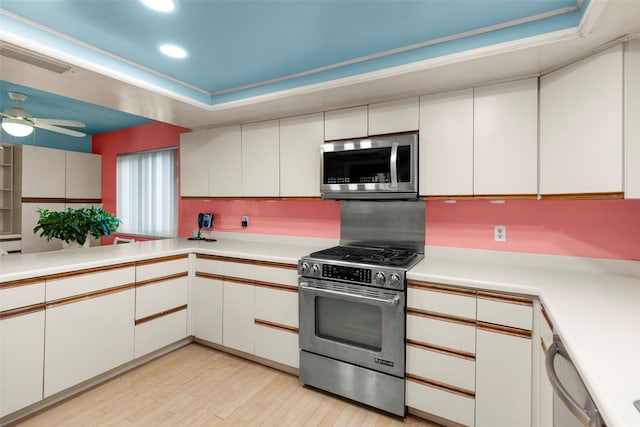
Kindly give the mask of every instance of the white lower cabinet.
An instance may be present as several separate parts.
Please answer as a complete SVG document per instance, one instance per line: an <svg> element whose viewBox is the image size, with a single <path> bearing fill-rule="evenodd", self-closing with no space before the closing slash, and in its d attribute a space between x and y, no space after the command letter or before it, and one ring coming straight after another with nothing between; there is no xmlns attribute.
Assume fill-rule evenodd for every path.
<svg viewBox="0 0 640 427"><path fill-rule="evenodd" d="M476 330L475 326L476 308L476 300L475 291L459 289L429 283L409 282L407 307L406 386L406 402L409 409L419 410L420 414L437 422L452 422L466 426L474 426L475 408L475 374Z"/></svg>
<svg viewBox="0 0 640 427"><path fill-rule="evenodd" d="M490 293L478 291L478 317L476 341L476 427L530 427L532 420L532 332L533 314L532 301L528 298Z"/></svg>
<svg viewBox="0 0 640 427"><path fill-rule="evenodd" d="M42 399L43 377L44 333L45 328L44 321L45 317L44 309L37 312L0 319L0 418L36 402Z"/></svg>
<svg viewBox="0 0 640 427"><path fill-rule="evenodd" d="M133 359L134 327L135 292L134 288L46 308L45 358L44 373L44 398L112 369Z"/></svg>
<svg viewBox="0 0 640 427"><path fill-rule="evenodd" d="M474 398L469 396L452 392L450 390L416 382L410 379L406 381L406 403L408 407L417 409L426 413L470 427L474 426L474 412L475 402Z"/></svg>
<svg viewBox="0 0 640 427"><path fill-rule="evenodd" d="M187 276L179 278L166 280L142 286L136 287L135 345L135 354L136 358L185 338L187 334Z"/></svg>
<svg viewBox="0 0 640 427"><path fill-rule="evenodd" d="M531 339L479 329L477 333L476 375L476 427L527 427L531 425L531 370Z"/></svg>
<svg viewBox="0 0 640 427"><path fill-rule="evenodd" d="M254 351L256 356L275 361L295 368L299 368L298 317L298 296L294 289L288 290L257 286L254 291L255 302L254 307Z"/></svg>
<svg viewBox="0 0 640 427"><path fill-rule="evenodd" d="M254 350L253 328L254 326L254 287L248 284L225 281L223 289L223 345L246 353L253 354Z"/></svg>
<svg viewBox="0 0 640 427"><path fill-rule="evenodd" d="M223 332L222 327L223 315L223 281L218 279L199 277L195 277L193 289L193 313L194 333L195 337L217 344L222 344L222 340Z"/></svg>
<svg viewBox="0 0 640 427"><path fill-rule="evenodd" d="M188 259L186 255L171 257L160 258L138 262L136 266L135 334L135 358L139 357L183 339L187 337L188 291Z"/></svg>
<svg viewBox="0 0 640 427"><path fill-rule="evenodd" d="M266 263L244 259L237 259L215 256L197 255L196 262L193 298L193 316L195 337L284 365L295 368L299 367L298 324L297 266L293 265L273 263Z"/></svg>

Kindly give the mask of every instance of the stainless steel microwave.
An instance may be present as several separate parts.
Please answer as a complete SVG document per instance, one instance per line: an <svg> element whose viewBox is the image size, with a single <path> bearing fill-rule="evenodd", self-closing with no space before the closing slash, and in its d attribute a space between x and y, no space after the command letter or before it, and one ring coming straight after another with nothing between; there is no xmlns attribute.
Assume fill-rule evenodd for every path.
<svg viewBox="0 0 640 427"><path fill-rule="evenodd" d="M388 135L351 140L328 142L321 146L321 180L320 191L323 198L328 199L416 199L418 194L418 134L410 134Z"/></svg>

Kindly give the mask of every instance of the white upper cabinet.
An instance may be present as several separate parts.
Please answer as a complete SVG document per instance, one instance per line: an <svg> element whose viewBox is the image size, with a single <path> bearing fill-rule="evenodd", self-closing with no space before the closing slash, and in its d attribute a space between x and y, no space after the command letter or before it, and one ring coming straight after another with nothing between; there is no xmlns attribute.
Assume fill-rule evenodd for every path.
<svg viewBox="0 0 640 427"><path fill-rule="evenodd" d="M617 192L623 191L623 144L622 140L623 122L623 48L621 44L542 77L540 83L540 194L551 194Z"/></svg>
<svg viewBox="0 0 640 427"><path fill-rule="evenodd" d="M537 78L522 80L474 88L474 113L473 128L474 132L473 156L474 160L473 175L474 195L537 194L537 149L538 87Z"/></svg>
<svg viewBox="0 0 640 427"><path fill-rule="evenodd" d="M375 104L368 105L368 135L374 135L385 134L418 130L419 126L419 97L405 99Z"/></svg>
<svg viewBox="0 0 640 427"><path fill-rule="evenodd" d="M242 195L250 197L279 197L279 120L267 121L242 125Z"/></svg>
<svg viewBox="0 0 640 427"><path fill-rule="evenodd" d="M421 195L473 195L473 89L466 89L447 93L420 97L420 128L419 191Z"/></svg>
<svg viewBox="0 0 640 427"><path fill-rule="evenodd" d="M625 83L626 93L625 99L626 103L626 112L624 122L626 126L626 164L625 197L630 198L640 198L640 120L637 119L640 117L640 39L636 39L628 42L626 63L626 79Z"/></svg>
<svg viewBox="0 0 640 427"><path fill-rule="evenodd" d="M30 198L87 199L100 199L102 191L101 182L102 177L101 168L101 156L97 154L68 151L42 147L22 146L22 197Z"/></svg>
<svg viewBox="0 0 640 427"><path fill-rule="evenodd" d="M209 191L208 195L214 197L221 197L240 196L242 193L242 143L241 130L240 126L228 126L225 127L210 129L208 134L210 147L208 158L208 167Z"/></svg>
<svg viewBox="0 0 640 427"><path fill-rule="evenodd" d="M319 197L320 179L320 147L324 141L323 113L312 114L284 119L280 119L280 196L285 197L300 197L304 196L313 197Z"/></svg>
<svg viewBox="0 0 640 427"><path fill-rule="evenodd" d="M208 183L209 169L209 151L208 130L203 130L180 134L180 192L181 196L207 196L209 193Z"/></svg>
<svg viewBox="0 0 640 427"><path fill-rule="evenodd" d="M324 135L324 139L328 141L350 138L366 137L368 134L368 110L367 105L343 109L328 111L325 112Z"/></svg>
<svg viewBox="0 0 640 427"><path fill-rule="evenodd" d="M101 155L97 154L78 152L66 151L66 199L102 199L102 167L102 159Z"/></svg>
<svg viewBox="0 0 640 427"><path fill-rule="evenodd" d="M25 145L22 150L22 197L45 198L59 198L64 199L66 192L65 184L66 178L66 160L65 151L61 150L42 147L29 146Z"/></svg>

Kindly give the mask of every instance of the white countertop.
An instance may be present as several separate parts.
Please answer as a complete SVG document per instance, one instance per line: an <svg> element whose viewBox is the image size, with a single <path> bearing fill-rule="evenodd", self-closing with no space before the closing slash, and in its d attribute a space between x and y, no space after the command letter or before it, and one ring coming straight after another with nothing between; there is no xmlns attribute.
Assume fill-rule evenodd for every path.
<svg viewBox="0 0 640 427"><path fill-rule="evenodd" d="M640 398L640 262L567 257L446 248L428 248L425 258L407 274L410 279L537 296L543 304L589 391L609 427L640 427L640 413L632 404Z"/></svg>
<svg viewBox="0 0 640 427"><path fill-rule="evenodd" d="M567 348L577 368L609 427L640 427L640 413L633 407L633 401L640 398L640 262L607 260L462 249L429 247L423 260L407 274L410 279L536 296L540 299ZM295 264L300 257L337 244L337 240L275 236L248 235L236 233L215 233L218 242L190 241L186 239L172 239L51 252L0 257L0 282L15 280L132 261L191 252Z"/></svg>

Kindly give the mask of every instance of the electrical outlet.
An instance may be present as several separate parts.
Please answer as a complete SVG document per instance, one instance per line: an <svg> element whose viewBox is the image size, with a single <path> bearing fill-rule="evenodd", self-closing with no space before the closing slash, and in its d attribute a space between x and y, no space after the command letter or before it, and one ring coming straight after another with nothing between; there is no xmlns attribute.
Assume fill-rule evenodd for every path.
<svg viewBox="0 0 640 427"><path fill-rule="evenodd" d="M494 228L494 240L498 242L505 242L506 240L506 226L502 225L495 225Z"/></svg>
<svg viewBox="0 0 640 427"><path fill-rule="evenodd" d="M241 224L242 227L247 227L249 222L249 217L245 215L242 219Z"/></svg>

